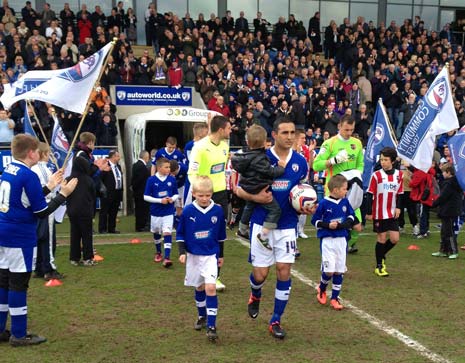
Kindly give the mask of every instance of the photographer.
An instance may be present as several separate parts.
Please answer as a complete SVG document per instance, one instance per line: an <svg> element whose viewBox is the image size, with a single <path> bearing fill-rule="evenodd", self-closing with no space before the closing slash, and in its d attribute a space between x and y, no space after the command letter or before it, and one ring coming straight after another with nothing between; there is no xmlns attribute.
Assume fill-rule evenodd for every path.
<svg viewBox="0 0 465 363"><path fill-rule="evenodd" d="M105 103L105 99L108 95L107 90L106 92L105 88L101 87L99 83L96 83L96 85L93 91L92 91L90 99L97 109L100 110L102 109Z"/></svg>

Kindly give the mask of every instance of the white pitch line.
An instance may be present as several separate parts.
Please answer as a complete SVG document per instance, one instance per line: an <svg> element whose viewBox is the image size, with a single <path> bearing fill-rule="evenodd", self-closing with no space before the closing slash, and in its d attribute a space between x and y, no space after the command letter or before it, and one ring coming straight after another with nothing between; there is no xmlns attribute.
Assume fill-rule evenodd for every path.
<svg viewBox="0 0 465 363"><path fill-rule="evenodd" d="M357 307L345 299L340 298L340 299L344 306L346 308L360 318L366 321L379 330L395 338L424 357L435 363L451 363L453 362L433 352L417 341L404 334L397 329L388 325L386 322L381 320ZM315 289L319 285L295 269L291 269L291 274L303 283ZM244 246L250 248L250 244L240 239L236 238L235 240L242 244Z"/></svg>

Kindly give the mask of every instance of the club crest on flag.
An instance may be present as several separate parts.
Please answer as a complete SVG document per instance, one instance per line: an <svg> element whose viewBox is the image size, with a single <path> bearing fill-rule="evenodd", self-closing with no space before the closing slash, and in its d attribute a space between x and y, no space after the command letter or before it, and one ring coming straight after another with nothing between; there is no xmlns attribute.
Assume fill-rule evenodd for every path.
<svg viewBox="0 0 465 363"><path fill-rule="evenodd" d="M445 77L438 77L438 79L432 84L428 93L425 98L425 99L429 106L439 111L441 110L443 106L448 95L448 88Z"/></svg>
<svg viewBox="0 0 465 363"><path fill-rule="evenodd" d="M124 100L126 97L126 91L122 90L119 90L116 95L119 100Z"/></svg>
<svg viewBox="0 0 465 363"><path fill-rule="evenodd" d="M184 101L188 101L190 98L190 93L188 92L182 92L181 96Z"/></svg>
<svg viewBox="0 0 465 363"><path fill-rule="evenodd" d="M102 55L101 50L73 66L58 76L58 77L74 82L78 82L86 78L92 74L98 67L96 67L100 64L99 60Z"/></svg>
<svg viewBox="0 0 465 363"><path fill-rule="evenodd" d="M381 125L377 125L373 137L374 135L373 141L373 145L377 145L380 141L381 142L384 137L385 131L383 126Z"/></svg>
<svg viewBox="0 0 465 363"><path fill-rule="evenodd" d="M54 143L57 149L66 152L69 150L69 143L63 131L60 126L60 128L58 128L54 139Z"/></svg>

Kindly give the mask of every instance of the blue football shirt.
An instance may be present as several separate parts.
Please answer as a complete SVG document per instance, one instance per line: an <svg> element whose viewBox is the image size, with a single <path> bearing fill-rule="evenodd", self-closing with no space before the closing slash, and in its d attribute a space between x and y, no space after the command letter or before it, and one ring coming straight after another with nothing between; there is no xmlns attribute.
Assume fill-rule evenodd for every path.
<svg viewBox="0 0 465 363"><path fill-rule="evenodd" d="M172 197L177 194L178 194L176 180L173 176L168 175L165 179L161 179L155 174L147 179L144 195L146 195L155 198L159 198ZM150 203L150 212L152 216L156 216L160 217L164 216L173 215L175 211L174 203L163 204L161 203Z"/></svg>
<svg viewBox="0 0 465 363"><path fill-rule="evenodd" d="M280 206L281 208L281 216L278 222L277 229L285 229L296 228L298 220L298 214L289 202L289 195L292 188L306 178L308 171L308 165L304 157L292 150L290 150L284 174L273 181L272 188L273 196ZM256 224L263 225L267 214L266 210L259 205L254 210L252 215L251 222ZM272 166L278 165L279 158L274 152L274 147L266 151L268 157Z"/></svg>
<svg viewBox="0 0 465 363"><path fill-rule="evenodd" d="M209 206L205 208L200 207L195 200L193 203L185 207L179 221L176 234L176 241L183 241L186 247L186 251L192 254L209 256L219 253L219 242L226 240L226 230L225 219L222 208L211 201Z"/></svg>
<svg viewBox="0 0 465 363"><path fill-rule="evenodd" d="M7 166L0 178L0 246L8 247L21 248L35 247L37 240L36 234L37 218L34 213L47 209L47 204L44 196L39 178L28 166L21 162L15 161Z"/></svg>

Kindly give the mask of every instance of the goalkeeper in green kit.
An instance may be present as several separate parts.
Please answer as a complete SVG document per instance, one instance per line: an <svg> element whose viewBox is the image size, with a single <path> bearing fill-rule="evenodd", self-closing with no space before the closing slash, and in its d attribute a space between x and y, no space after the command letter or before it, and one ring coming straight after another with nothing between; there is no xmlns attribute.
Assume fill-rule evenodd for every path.
<svg viewBox="0 0 465 363"><path fill-rule="evenodd" d="M360 209L363 199L362 175L364 166L364 159L362 145L359 139L352 137L355 125L355 121L351 116L345 115L341 119L338 125L338 134L330 138L323 143L318 154L314 160L313 165L314 171L326 171L325 195L329 195L327 185L332 176L339 174L344 175L349 183L349 190L347 196L351 205L355 211L355 214L359 221L362 221ZM352 231L348 253L354 253L358 251L356 244L358 237L358 232Z"/></svg>

